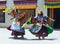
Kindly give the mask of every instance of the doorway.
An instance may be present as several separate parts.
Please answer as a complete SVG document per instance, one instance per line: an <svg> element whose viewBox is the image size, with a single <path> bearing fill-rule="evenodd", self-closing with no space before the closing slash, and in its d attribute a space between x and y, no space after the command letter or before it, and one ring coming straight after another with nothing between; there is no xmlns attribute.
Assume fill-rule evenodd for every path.
<svg viewBox="0 0 60 44"><path fill-rule="evenodd" d="M60 8L55 8L54 11L54 17L55 21L54 24L54 28L59 29L60 29Z"/></svg>

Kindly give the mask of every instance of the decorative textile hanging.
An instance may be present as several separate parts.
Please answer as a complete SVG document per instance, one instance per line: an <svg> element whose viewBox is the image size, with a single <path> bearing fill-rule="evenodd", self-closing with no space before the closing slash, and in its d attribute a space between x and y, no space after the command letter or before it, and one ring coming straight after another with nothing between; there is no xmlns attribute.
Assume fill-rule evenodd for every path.
<svg viewBox="0 0 60 44"><path fill-rule="evenodd" d="M32 9L37 7L37 0L14 0L14 6L15 4L14 8L17 9Z"/></svg>
<svg viewBox="0 0 60 44"><path fill-rule="evenodd" d="M0 0L0 9L5 9L6 7L6 0Z"/></svg>
<svg viewBox="0 0 60 44"><path fill-rule="evenodd" d="M60 0L45 0L45 6L43 7L48 8L60 8Z"/></svg>

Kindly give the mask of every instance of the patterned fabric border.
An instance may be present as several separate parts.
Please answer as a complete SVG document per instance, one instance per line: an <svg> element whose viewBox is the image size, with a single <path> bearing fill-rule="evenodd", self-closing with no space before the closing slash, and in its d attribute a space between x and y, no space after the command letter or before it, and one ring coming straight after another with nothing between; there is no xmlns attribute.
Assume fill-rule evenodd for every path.
<svg viewBox="0 0 60 44"><path fill-rule="evenodd" d="M5 9L6 7L6 1L0 1L0 9Z"/></svg>
<svg viewBox="0 0 60 44"><path fill-rule="evenodd" d="M48 8L60 8L60 3L46 3L45 1L45 6L43 7Z"/></svg>
<svg viewBox="0 0 60 44"><path fill-rule="evenodd" d="M37 2L37 0L12 0L14 1L18 1L29 2Z"/></svg>
<svg viewBox="0 0 60 44"><path fill-rule="evenodd" d="M17 9L34 9L38 6L35 4L17 4L19 5L15 5L14 8Z"/></svg>
<svg viewBox="0 0 60 44"><path fill-rule="evenodd" d="M37 2L24 2L18 1L14 1L14 4L37 4Z"/></svg>

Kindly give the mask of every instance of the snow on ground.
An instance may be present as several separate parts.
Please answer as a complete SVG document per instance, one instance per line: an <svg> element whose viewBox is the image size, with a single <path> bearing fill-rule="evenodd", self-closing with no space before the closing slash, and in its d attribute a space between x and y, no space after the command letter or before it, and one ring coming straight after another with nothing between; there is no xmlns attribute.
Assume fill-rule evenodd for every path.
<svg viewBox="0 0 60 44"><path fill-rule="evenodd" d="M46 36L45 40L39 40L36 36L31 34L28 30L27 28L25 31L26 32L24 37L26 38L24 39L13 39L13 37L11 35L11 31L10 31L5 28L0 28L0 44L60 44L60 31L58 30L59 31L54 30L54 32L47 37Z"/></svg>

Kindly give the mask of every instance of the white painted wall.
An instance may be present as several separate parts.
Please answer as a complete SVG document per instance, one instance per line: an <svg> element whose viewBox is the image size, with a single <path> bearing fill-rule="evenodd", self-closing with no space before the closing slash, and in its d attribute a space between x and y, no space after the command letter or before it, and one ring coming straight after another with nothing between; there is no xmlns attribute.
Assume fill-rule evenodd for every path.
<svg viewBox="0 0 60 44"><path fill-rule="evenodd" d="M11 19L10 21L11 17L11 16L6 14L5 17L5 23L0 23L0 27L6 27L10 25L11 23ZM43 11L44 15L47 15L47 10L48 9L44 8L44 0L39 0L37 1L38 3L37 2L38 8L39 8ZM14 0L7 0L7 2L6 6L9 7L13 7L14 6L13 1ZM36 10L36 17L37 15L37 8Z"/></svg>
<svg viewBox="0 0 60 44"><path fill-rule="evenodd" d="M38 8L41 9L43 11L44 15L47 15L47 10L48 9L44 8L44 0L38 0L37 3L38 7L36 10L36 15L38 12Z"/></svg>
<svg viewBox="0 0 60 44"><path fill-rule="evenodd" d="M10 25L11 24L11 20L9 20L13 17L9 16L11 15L5 14L5 23L0 23L0 27L6 27ZM13 1L14 0L7 0L7 2L6 6L9 7L13 7L14 6Z"/></svg>

